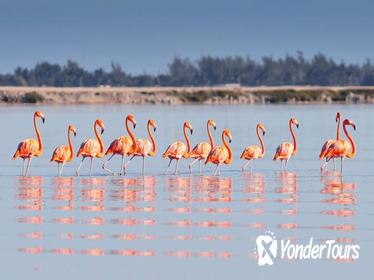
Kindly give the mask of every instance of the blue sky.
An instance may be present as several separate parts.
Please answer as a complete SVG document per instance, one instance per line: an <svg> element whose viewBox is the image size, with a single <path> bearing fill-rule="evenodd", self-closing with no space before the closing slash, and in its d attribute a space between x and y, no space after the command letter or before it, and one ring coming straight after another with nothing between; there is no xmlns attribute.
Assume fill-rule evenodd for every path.
<svg viewBox="0 0 374 280"><path fill-rule="evenodd" d="M276 57L293 54L299 49L308 57L318 52L323 52L339 61L362 62L367 58L374 58L374 15L374 1L366 0L230 0L224 1L214 0L59 0L0 0L0 73L13 71L16 66L30 67L41 61L64 63L68 59L75 60L88 69L103 67L108 69L111 61L119 62L126 71L133 73L157 73L165 71L167 63L175 56L189 57L195 59L203 55L223 56L228 55L243 55L258 59L267 54Z"/></svg>

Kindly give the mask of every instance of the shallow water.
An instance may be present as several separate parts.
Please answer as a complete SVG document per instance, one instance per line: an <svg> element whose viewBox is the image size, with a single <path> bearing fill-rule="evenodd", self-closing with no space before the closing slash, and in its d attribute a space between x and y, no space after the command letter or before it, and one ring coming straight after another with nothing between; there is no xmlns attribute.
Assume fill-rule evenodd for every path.
<svg viewBox="0 0 374 280"><path fill-rule="evenodd" d="M372 187L374 180L372 169L374 127L372 122L374 111L372 106L183 106L176 107L130 106L98 106L54 107L38 107L46 116L46 123L40 126L45 148L43 155L31 163L30 176L25 178L20 177L22 162L10 160L19 140L34 136L31 117L36 107L2 107L0 113L3 124L0 157L1 206L0 257L4 279L12 278L45 279L87 278L94 279L127 277L134 279L186 279L265 278L286 276L290 279L334 278L347 279L372 272L374 198ZM147 160L145 177L140 176L141 159L133 160L125 177L108 176L101 170L102 158L94 162L94 176L73 177L78 162L77 158L64 169L64 177L56 178L57 166L49 162L52 151L58 145L66 142L66 130L69 123L76 124L78 135L73 140L76 149L84 138L93 137L92 125L95 118L101 117L105 124L104 143L108 146L111 140L124 133L123 118L132 112L137 120L136 137L147 136L145 126L148 118L154 118L157 123L156 139L158 144L158 155ZM188 159L180 163L181 175L162 175L168 163L160 156L169 143L182 138L183 120L189 120L195 129L191 139L192 145L207 138L205 128L207 118L214 118L218 127L214 134L217 145L221 142L219 133L226 127L230 128L233 138L234 163L228 166L223 166L220 177L212 176L213 166L204 167L204 174L199 177L197 164L191 177L188 172ZM269 230L279 239L291 239L296 242L307 243L312 236L317 243L331 238L343 244L360 244L360 259L347 261L319 260L276 260L273 266L258 267L255 253L255 238ZM333 172L321 177L318 156L323 141L335 137L335 115L338 110L357 123L357 132L351 132L357 143L358 157L346 161L343 178ZM292 115L300 121L300 128L296 132L299 142L299 153L290 162L288 172L279 172L280 164L271 160L277 144L289 139L288 120ZM255 135L256 122L264 122L267 131L265 137L266 155L263 160L255 162L253 173L242 173L240 169L244 162L238 159L244 147L258 142ZM118 171L120 160L115 158L109 165ZM86 161L80 173L85 176L89 169Z"/></svg>

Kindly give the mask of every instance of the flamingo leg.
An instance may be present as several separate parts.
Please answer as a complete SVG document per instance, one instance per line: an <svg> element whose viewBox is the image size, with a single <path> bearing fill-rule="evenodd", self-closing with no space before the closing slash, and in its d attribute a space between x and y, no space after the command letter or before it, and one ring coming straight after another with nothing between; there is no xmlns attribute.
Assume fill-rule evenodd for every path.
<svg viewBox="0 0 374 280"><path fill-rule="evenodd" d="M134 159L135 155L134 155L125 163L124 168L126 169L129 163Z"/></svg>
<svg viewBox="0 0 374 280"><path fill-rule="evenodd" d="M113 157L115 154L112 154L104 163L102 166L102 170L103 169L112 175L114 175L114 172L110 170L107 166L109 162Z"/></svg>
<svg viewBox="0 0 374 280"><path fill-rule="evenodd" d="M177 159L176 164L175 171L175 175L178 174L179 160L180 159Z"/></svg>
<svg viewBox="0 0 374 280"><path fill-rule="evenodd" d="M80 176L80 169L82 165L84 160L85 160L85 157L83 157L79 165L78 166L77 170L76 171L76 175L79 176Z"/></svg>
<svg viewBox="0 0 374 280"><path fill-rule="evenodd" d="M143 156L142 159L142 175L146 174L145 173L145 156Z"/></svg>
<svg viewBox="0 0 374 280"><path fill-rule="evenodd" d="M218 163L214 172L214 175L220 175L220 163Z"/></svg>
<svg viewBox="0 0 374 280"><path fill-rule="evenodd" d="M341 157L341 175L343 175L343 169L344 157Z"/></svg>
<svg viewBox="0 0 374 280"><path fill-rule="evenodd" d="M169 169L171 165L173 159L170 159L168 166L165 172L165 174L168 174Z"/></svg>
<svg viewBox="0 0 374 280"><path fill-rule="evenodd" d="M189 170L191 174L192 171L192 167L198 160L199 162L199 158L197 158L193 160L189 165Z"/></svg>
<svg viewBox="0 0 374 280"><path fill-rule="evenodd" d="M65 162L63 162L60 169L59 176L63 175L62 174L63 169L65 164L67 163Z"/></svg>
<svg viewBox="0 0 374 280"><path fill-rule="evenodd" d="M322 164L320 168L320 169L322 173L325 169L328 163L328 159L326 157L325 163Z"/></svg>
<svg viewBox="0 0 374 280"><path fill-rule="evenodd" d="M60 163L58 161L57 165L58 169L58 176L60 176Z"/></svg>
<svg viewBox="0 0 374 280"><path fill-rule="evenodd" d="M336 170L336 161L334 157L333 159L334 171Z"/></svg>
<svg viewBox="0 0 374 280"><path fill-rule="evenodd" d="M93 175L92 174L93 162L93 157L89 158L91 159L90 164L89 176Z"/></svg>
<svg viewBox="0 0 374 280"><path fill-rule="evenodd" d="M25 167L25 163L26 163L25 159L23 157L23 163L22 172L22 176L24 176Z"/></svg>
<svg viewBox="0 0 374 280"><path fill-rule="evenodd" d="M283 159L281 159L281 171L283 171Z"/></svg>
<svg viewBox="0 0 374 280"><path fill-rule="evenodd" d="M288 164L289 159L286 159L285 162L285 170L287 170Z"/></svg>
<svg viewBox="0 0 374 280"><path fill-rule="evenodd" d="M250 163L250 171L252 174L253 170L253 160L251 160Z"/></svg>
<svg viewBox="0 0 374 280"><path fill-rule="evenodd" d="M247 161L242 167L242 171L244 172L246 168L250 162L251 161Z"/></svg>
<svg viewBox="0 0 374 280"><path fill-rule="evenodd" d="M121 166L120 175L124 174L123 175L127 174L126 173L126 166L124 162L125 161L125 157L123 154L122 156Z"/></svg>
<svg viewBox="0 0 374 280"><path fill-rule="evenodd" d="M31 161L32 157L32 155L29 159L28 157L28 160L26 168L25 176L27 176Z"/></svg>
<svg viewBox="0 0 374 280"><path fill-rule="evenodd" d="M199 163L199 174L203 173L202 172L202 166L201 161L202 161L200 158Z"/></svg>

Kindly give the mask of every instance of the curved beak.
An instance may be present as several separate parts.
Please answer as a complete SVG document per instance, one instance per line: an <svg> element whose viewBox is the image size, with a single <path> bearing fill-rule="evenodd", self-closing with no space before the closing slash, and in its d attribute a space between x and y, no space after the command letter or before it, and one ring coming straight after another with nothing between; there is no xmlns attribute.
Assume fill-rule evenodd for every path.
<svg viewBox="0 0 374 280"><path fill-rule="evenodd" d="M299 128L299 123L298 124L297 122L296 127Z"/></svg>
<svg viewBox="0 0 374 280"><path fill-rule="evenodd" d="M102 127L101 134L105 133L104 132L104 129Z"/></svg>
<svg viewBox="0 0 374 280"><path fill-rule="evenodd" d="M193 133L193 129L189 130L191 131L191 136Z"/></svg>
<svg viewBox="0 0 374 280"><path fill-rule="evenodd" d="M74 136L78 135L77 134L74 130Z"/></svg>
<svg viewBox="0 0 374 280"><path fill-rule="evenodd" d="M134 123L133 126L134 130L136 127L136 123Z"/></svg>
<svg viewBox="0 0 374 280"><path fill-rule="evenodd" d="M232 139L229 139L229 143L233 142L232 141Z"/></svg>
<svg viewBox="0 0 374 280"><path fill-rule="evenodd" d="M154 132L156 132L156 127L153 128Z"/></svg>
<svg viewBox="0 0 374 280"><path fill-rule="evenodd" d="M45 117L42 117L42 122L45 123Z"/></svg>
<svg viewBox="0 0 374 280"><path fill-rule="evenodd" d="M263 136L264 136L266 132L264 130L263 132Z"/></svg>
<svg viewBox="0 0 374 280"><path fill-rule="evenodd" d="M216 126L214 126L214 130L216 130Z"/></svg>
<svg viewBox="0 0 374 280"><path fill-rule="evenodd" d="M353 122L352 126L354 130L356 130L356 126Z"/></svg>

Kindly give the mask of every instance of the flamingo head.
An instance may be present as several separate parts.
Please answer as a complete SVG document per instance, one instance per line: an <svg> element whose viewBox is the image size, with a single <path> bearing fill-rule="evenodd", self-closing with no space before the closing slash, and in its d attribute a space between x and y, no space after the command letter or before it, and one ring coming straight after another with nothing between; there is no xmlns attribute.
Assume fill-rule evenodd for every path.
<svg viewBox="0 0 374 280"><path fill-rule="evenodd" d="M222 136L226 136L229 140L229 143L233 142L232 141L232 136L229 130L230 129L224 129L223 133L222 131Z"/></svg>
<svg viewBox="0 0 374 280"><path fill-rule="evenodd" d="M103 134L105 129L105 127L103 121L101 119L97 119L95 122L95 124L99 126L101 129L101 134Z"/></svg>
<svg viewBox="0 0 374 280"><path fill-rule="evenodd" d="M263 123L259 123L257 126L259 127L257 128L261 130L263 135L265 135L266 131L265 127Z"/></svg>
<svg viewBox="0 0 374 280"><path fill-rule="evenodd" d="M214 120L213 119L209 119L208 122L208 126L213 126L214 130L216 130L216 125Z"/></svg>
<svg viewBox="0 0 374 280"><path fill-rule="evenodd" d="M343 126L351 125L352 126L354 130L356 130L356 126L354 122L348 119L345 119L343 123Z"/></svg>
<svg viewBox="0 0 374 280"><path fill-rule="evenodd" d="M291 118L290 120L290 124L292 124L296 125L297 128L299 128L299 123L295 118Z"/></svg>
<svg viewBox="0 0 374 280"><path fill-rule="evenodd" d="M149 125L153 127L154 133L156 131L157 127L157 126L154 120L152 119L151 118L148 122Z"/></svg>
<svg viewBox="0 0 374 280"><path fill-rule="evenodd" d="M191 124L187 121L184 123L184 128L188 128L190 131L192 135L193 133L193 128Z"/></svg>
<svg viewBox="0 0 374 280"><path fill-rule="evenodd" d="M126 117L126 121L129 121L133 123L133 127L135 130L136 126L136 121L133 115L131 114L130 114Z"/></svg>
<svg viewBox="0 0 374 280"><path fill-rule="evenodd" d="M341 113L339 112L337 112L336 117L336 122L338 122L339 121L341 117Z"/></svg>
<svg viewBox="0 0 374 280"><path fill-rule="evenodd" d="M43 123L45 122L45 118L42 112L38 111L36 111L34 115L34 117L36 117L41 118Z"/></svg>
<svg viewBox="0 0 374 280"><path fill-rule="evenodd" d="M69 126L68 130L74 133L74 136L76 136L77 132L76 134L76 129L74 125L69 125Z"/></svg>

